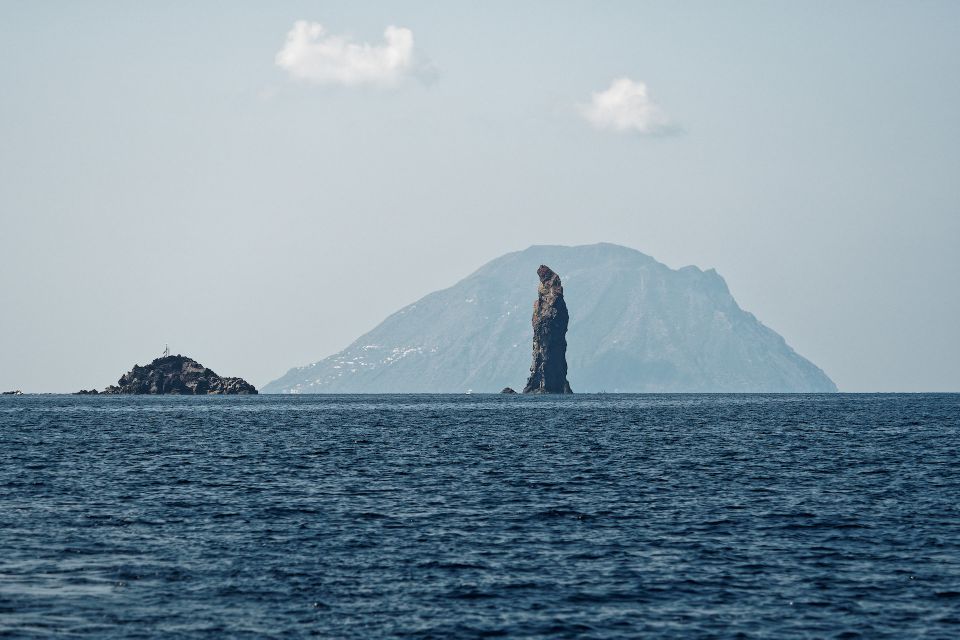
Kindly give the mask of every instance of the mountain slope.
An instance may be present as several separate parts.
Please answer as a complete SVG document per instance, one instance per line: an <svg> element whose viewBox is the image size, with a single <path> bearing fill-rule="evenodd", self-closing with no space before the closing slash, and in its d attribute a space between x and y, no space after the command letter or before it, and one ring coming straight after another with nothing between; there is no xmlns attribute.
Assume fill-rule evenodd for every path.
<svg viewBox="0 0 960 640"><path fill-rule="evenodd" d="M575 392L831 392L837 389L824 372L792 350L779 335L739 308L719 274L690 266L675 271L634 249L606 243L582 246L536 246L495 259L450 288L435 292L396 312L344 350L316 363L294 369L263 388L262 393L494 392L506 386L523 387L531 361L531 312L537 289L537 267L544 263L561 275L570 316L568 344L569 381Z"/></svg>

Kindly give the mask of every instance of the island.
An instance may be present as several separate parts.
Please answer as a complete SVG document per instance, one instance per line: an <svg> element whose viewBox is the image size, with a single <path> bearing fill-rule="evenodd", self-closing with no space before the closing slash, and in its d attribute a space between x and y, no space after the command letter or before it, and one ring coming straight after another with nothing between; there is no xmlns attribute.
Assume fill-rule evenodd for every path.
<svg viewBox="0 0 960 640"><path fill-rule="evenodd" d="M111 385L99 393L95 390L84 390L77 393L81 395L99 394L116 395L122 394L153 395L250 395L259 393L255 387L239 377L222 377L191 358L178 354L159 357L146 366L136 365L119 379L117 385Z"/></svg>

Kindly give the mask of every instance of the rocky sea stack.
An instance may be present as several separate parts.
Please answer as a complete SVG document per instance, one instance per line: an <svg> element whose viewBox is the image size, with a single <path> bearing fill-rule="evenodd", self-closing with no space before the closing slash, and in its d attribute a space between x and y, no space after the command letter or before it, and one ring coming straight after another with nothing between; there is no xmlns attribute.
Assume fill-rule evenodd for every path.
<svg viewBox="0 0 960 640"><path fill-rule="evenodd" d="M110 394L230 395L258 393L255 387L238 377L220 377L215 372L192 359L178 354L158 358L148 365L144 366L135 365L133 369L120 378L117 385L108 387L101 393Z"/></svg>
<svg viewBox="0 0 960 640"><path fill-rule="evenodd" d="M539 393L568 394L572 393L567 377L566 336L569 320L569 314L564 300L562 284L559 276L545 265L540 265L537 271L540 281L537 300L534 304L532 320L533 330L533 359L530 370L530 376L522 393Z"/></svg>

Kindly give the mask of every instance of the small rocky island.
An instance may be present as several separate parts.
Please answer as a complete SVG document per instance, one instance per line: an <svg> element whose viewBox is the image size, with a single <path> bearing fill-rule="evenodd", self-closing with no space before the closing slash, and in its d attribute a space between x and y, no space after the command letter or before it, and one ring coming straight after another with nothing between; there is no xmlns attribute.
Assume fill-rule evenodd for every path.
<svg viewBox="0 0 960 640"><path fill-rule="evenodd" d="M221 377L212 370L190 358L179 355L164 355L145 366L136 365L119 379L118 384L107 387L101 394L235 395L258 394L256 388L241 378L235 377ZM77 392L82 395L98 394L97 390Z"/></svg>
<svg viewBox="0 0 960 640"><path fill-rule="evenodd" d="M523 391L524 394L571 394L572 390L567 380L566 335L569 319L568 311L564 300L562 284L559 276L545 265L541 265L537 271L540 281L538 292L538 299L535 303L532 320L533 328L533 360L528 381Z"/></svg>

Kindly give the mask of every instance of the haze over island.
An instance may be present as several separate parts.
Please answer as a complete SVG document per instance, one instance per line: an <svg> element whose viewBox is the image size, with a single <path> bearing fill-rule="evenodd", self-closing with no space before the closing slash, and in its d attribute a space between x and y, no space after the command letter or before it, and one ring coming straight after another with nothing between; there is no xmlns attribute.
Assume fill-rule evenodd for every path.
<svg viewBox="0 0 960 640"><path fill-rule="evenodd" d="M960 200L960 84L956 83L960 16L958 3L739 5L644 3L601 9L589 4L282 3L236 2L226 7L213 4L138 6L108 3L6 3L0 10L0 230L0 390L68 391L116 384L118 375L159 355L165 343L204 364L262 387L291 369L335 355L400 308L461 281L491 259L534 246L578 246L606 242L633 248L680 273L687 264L721 273L733 300L845 391L960 391L958 204ZM574 363L586 305L574 270L546 261L562 277L570 306L570 384L578 393L586 362ZM526 344L517 370L493 389L522 386L530 355ZM518 298L528 324L531 291Z"/></svg>

